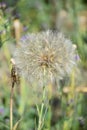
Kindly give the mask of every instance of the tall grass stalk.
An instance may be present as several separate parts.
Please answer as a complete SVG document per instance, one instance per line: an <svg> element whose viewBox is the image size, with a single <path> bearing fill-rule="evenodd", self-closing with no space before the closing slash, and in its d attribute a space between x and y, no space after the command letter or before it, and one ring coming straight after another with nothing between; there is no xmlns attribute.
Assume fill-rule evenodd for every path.
<svg viewBox="0 0 87 130"><path fill-rule="evenodd" d="M11 60L12 64L11 75L11 80L12 84L11 89L10 102L10 130L13 130L13 100L14 90L14 86L16 82L17 84L17 75L15 65L13 64L13 60Z"/></svg>

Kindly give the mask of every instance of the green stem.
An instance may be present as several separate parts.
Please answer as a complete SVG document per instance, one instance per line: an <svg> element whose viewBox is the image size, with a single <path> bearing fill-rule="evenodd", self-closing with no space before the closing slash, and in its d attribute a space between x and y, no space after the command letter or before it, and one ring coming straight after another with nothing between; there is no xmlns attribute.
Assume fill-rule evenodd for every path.
<svg viewBox="0 0 87 130"><path fill-rule="evenodd" d="M36 130L41 130L43 125L43 111L44 107L45 95L45 87L43 87L43 93L42 100L41 109L39 114L39 118L38 129Z"/></svg>

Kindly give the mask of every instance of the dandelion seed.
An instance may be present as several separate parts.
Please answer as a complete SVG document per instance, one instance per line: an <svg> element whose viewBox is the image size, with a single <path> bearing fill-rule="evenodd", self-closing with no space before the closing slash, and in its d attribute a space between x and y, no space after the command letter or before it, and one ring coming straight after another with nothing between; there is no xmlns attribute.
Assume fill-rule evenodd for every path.
<svg viewBox="0 0 87 130"><path fill-rule="evenodd" d="M63 34L58 32L46 31L47 32L42 32L34 34L35 33L27 34L26 36L26 40L23 39L23 42L21 39L21 47L16 50L14 57L16 64L16 65L20 70L21 74L31 82L36 81L41 83L44 77L46 83L50 81L54 78L59 79L63 78L65 75L70 74L75 64L75 49L73 46L71 41L66 38L65 38Z"/></svg>

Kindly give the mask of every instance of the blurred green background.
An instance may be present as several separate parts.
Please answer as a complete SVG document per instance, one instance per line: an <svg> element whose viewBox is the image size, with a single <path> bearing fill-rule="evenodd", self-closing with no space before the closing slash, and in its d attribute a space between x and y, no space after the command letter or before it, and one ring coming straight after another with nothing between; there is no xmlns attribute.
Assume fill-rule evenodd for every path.
<svg viewBox="0 0 87 130"><path fill-rule="evenodd" d="M60 89L54 88L50 85L48 86L49 108L47 112L44 125L43 130L87 130L87 73L87 0L7 0L0 0L0 130L9 130L9 112L10 100L11 78L10 72L12 65L11 67L10 59L12 58L14 50L18 46L20 38L24 38L26 33L36 32L50 29L54 31L58 31L63 32L66 36L72 40L72 41L77 47L78 52L80 60L78 62L78 68L72 72L71 77L65 77L65 79L60 81ZM38 116L35 104L40 104L41 95L42 93L41 89L34 85L33 89L30 84L29 84L22 78L19 86L17 85L15 86L14 99L14 108L13 112L14 118L14 125L19 119L23 118L22 119L18 127L18 130L35 130L38 122ZM75 59L78 60L78 55Z"/></svg>

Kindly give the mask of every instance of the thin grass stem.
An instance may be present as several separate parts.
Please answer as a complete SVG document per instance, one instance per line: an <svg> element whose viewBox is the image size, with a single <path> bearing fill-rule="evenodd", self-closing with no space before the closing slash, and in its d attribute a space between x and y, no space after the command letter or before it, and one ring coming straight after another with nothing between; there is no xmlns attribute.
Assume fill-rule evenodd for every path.
<svg viewBox="0 0 87 130"><path fill-rule="evenodd" d="M14 129L13 128L13 100L14 88L14 81L12 84L11 90L10 103L10 130Z"/></svg>

